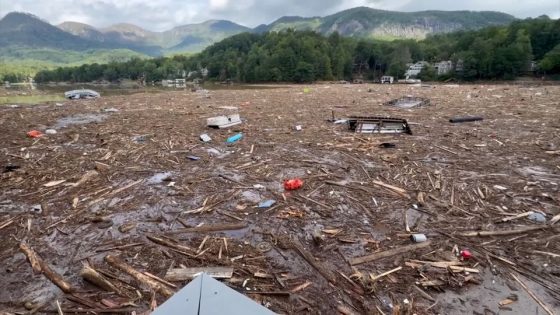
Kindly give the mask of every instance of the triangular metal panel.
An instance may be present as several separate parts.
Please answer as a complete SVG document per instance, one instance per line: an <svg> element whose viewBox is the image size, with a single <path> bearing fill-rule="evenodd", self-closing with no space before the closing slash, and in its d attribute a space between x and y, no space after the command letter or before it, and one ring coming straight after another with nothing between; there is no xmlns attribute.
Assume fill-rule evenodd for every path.
<svg viewBox="0 0 560 315"><path fill-rule="evenodd" d="M199 314L200 298L200 294L202 286L203 277L200 275L193 279L190 283L175 294L155 310L151 315L195 315Z"/></svg>
<svg viewBox="0 0 560 315"><path fill-rule="evenodd" d="M199 315L214 315L218 314L239 315L273 315L273 312L242 294L232 289L211 277L206 274L203 274L200 308Z"/></svg>

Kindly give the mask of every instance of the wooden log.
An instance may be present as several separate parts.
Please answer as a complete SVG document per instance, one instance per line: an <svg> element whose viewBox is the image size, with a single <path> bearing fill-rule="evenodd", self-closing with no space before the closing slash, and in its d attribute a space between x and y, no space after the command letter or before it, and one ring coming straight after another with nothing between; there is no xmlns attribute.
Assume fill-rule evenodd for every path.
<svg viewBox="0 0 560 315"><path fill-rule="evenodd" d="M430 246L432 242L428 241L427 242L404 246L392 249L385 251L379 252L364 256L360 257L356 257L349 260L350 265L356 265L365 263L393 256L399 254L413 251Z"/></svg>
<svg viewBox="0 0 560 315"><path fill-rule="evenodd" d="M21 242L20 247L21 251L26 255L32 266L33 270L40 272L52 282L60 288L63 292L68 293L72 293L73 289L69 283L63 279L61 275L52 270L32 249L25 244Z"/></svg>
<svg viewBox="0 0 560 315"><path fill-rule="evenodd" d="M173 291L163 284L151 278L136 270L131 266L127 264L123 261L117 257L110 255L105 256L105 261L114 267L128 274L141 283L149 287L156 292L160 293L162 295L167 298L173 295L174 293Z"/></svg>
<svg viewBox="0 0 560 315"><path fill-rule="evenodd" d="M313 267L326 279L333 284L337 283L335 277L313 256L308 252L305 249L298 239L293 239L291 242L293 248L295 248L300 255Z"/></svg>
<svg viewBox="0 0 560 315"><path fill-rule="evenodd" d="M196 275L203 272L214 278L219 279L224 279L231 278L233 274L233 267L194 267L192 268L176 268L168 270L164 278L168 281L184 281L193 279Z"/></svg>
<svg viewBox="0 0 560 315"><path fill-rule="evenodd" d="M537 230L543 230L549 228L548 226L538 226L536 227L530 227L521 229L513 230L490 231L473 231L458 233L459 236L471 237L482 236L480 237L487 236L504 236L508 235L521 234Z"/></svg>
<svg viewBox="0 0 560 315"><path fill-rule="evenodd" d="M175 249L184 252L186 252L184 251L196 253L196 250L186 246L175 243L170 240L169 240L151 235L146 235L147 238L153 242L160 245Z"/></svg>
<svg viewBox="0 0 560 315"><path fill-rule="evenodd" d="M177 286L176 285L169 282L148 272L143 272L143 274L155 280L168 286L172 288L177 288Z"/></svg>
<svg viewBox="0 0 560 315"><path fill-rule="evenodd" d="M110 292L114 292L121 295L121 291L112 283L106 278L91 267L86 265L81 269L80 276L97 286L106 291Z"/></svg>
<svg viewBox="0 0 560 315"><path fill-rule="evenodd" d="M165 233L168 234L174 234L189 233L210 232L214 232L232 230L237 230L246 228L249 226L245 223L225 223L227 224L204 225L199 227L179 229Z"/></svg>
<svg viewBox="0 0 560 315"><path fill-rule="evenodd" d="M39 258L33 250L25 244L21 243L19 247L27 257L31 265L33 270L39 274L42 270L39 262Z"/></svg>

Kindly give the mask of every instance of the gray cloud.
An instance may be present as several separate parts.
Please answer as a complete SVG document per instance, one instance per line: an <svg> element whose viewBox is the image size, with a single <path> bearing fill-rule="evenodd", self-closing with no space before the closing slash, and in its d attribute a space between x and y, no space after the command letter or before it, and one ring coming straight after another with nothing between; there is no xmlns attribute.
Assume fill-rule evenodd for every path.
<svg viewBox="0 0 560 315"><path fill-rule="evenodd" d="M243 25L252 27L262 23L269 23L284 15L313 16L323 16L342 10L358 6L366 6L388 10L414 11L427 10L488 10L505 12L521 18L546 14L554 18L560 18L560 0L535 0L531 1L521 0L467 0L459 1L437 0L284 0L156 0L149 1L141 0L56 0L44 1L28 0L10 1L0 0L0 17L11 11L22 11L34 14L54 24L69 21L83 22L98 27L104 27L117 23L130 23L138 25L149 30L159 31L166 30L178 25L202 22L209 19L227 19Z"/></svg>

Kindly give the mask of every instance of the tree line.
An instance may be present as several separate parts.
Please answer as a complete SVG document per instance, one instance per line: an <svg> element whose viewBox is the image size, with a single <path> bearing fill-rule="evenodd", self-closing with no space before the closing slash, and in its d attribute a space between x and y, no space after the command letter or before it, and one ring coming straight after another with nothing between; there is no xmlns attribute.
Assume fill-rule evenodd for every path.
<svg viewBox="0 0 560 315"><path fill-rule="evenodd" d="M121 79L144 80L148 82L179 78L207 68L207 79L220 81L229 80L248 83L263 82L309 82L324 80L376 79L383 75L391 75L397 78L403 78L408 63L416 61L435 62L449 60L462 69L438 76L432 67L426 67L419 76L423 79L430 80L455 78L462 80L493 79L511 79L527 73L534 73L550 75L560 74L560 20L552 20L546 17L516 21L507 26L494 26L475 31L465 31L429 36L423 41L407 40L383 41L341 37L337 32L326 37L310 31L285 31L260 34L244 33L233 36L210 46L200 53L192 56L178 56L149 59L134 58L126 62L114 62L106 64L90 64L77 67L65 67L37 72L35 78L37 82L63 81L86 82L101 80L113 81Z"/></svg>

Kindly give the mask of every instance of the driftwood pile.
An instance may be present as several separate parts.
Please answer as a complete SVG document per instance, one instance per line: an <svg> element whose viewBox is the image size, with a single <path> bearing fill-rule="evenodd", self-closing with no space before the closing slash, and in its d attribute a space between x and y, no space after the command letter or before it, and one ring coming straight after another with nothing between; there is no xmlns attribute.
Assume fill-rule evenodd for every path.
<svg viewBox="0 0 560 315"><path fill-rule="evenodd" d="M369 93L362 86L315 85L302 92L300 85L265 89L217 90L203 97L187 91L136 94L18 108L0 108L0 237L0 262L6 271L1 277L0 308L12 315L26 310L36 313L146 313L158 306L201 272L206 272L278 313L368 314L495 313L501 310L554 313L560 304L559 236L560 228L559 86L469 85L405 86L372 84ZM333 109L343 116L368 115L400 117L408 119L414 135L367 135L350 133L342 126L325 121ZM206 118L221 114L220 106L237 106L245 123L223 130L210 130L205 127ZM402 94L431 100L431 106L403 109L383 105ZM55 134L33 139L25 138L27 130L59 126L64 117L64 125ZM484 121L450 124L448 118L471 115L484 116ZM302 178L303 188L289 191L283 188L284 179ZM243 140L226 145L225 138L242 131ZM414 243L411 234L425 234L427 242ZM198 137L206 132L213 140L204 144ZM470 302L457 304L456 296ZM103 108L118 108L107 114ZM263 207L260 202L274 200Z"/></svg>

